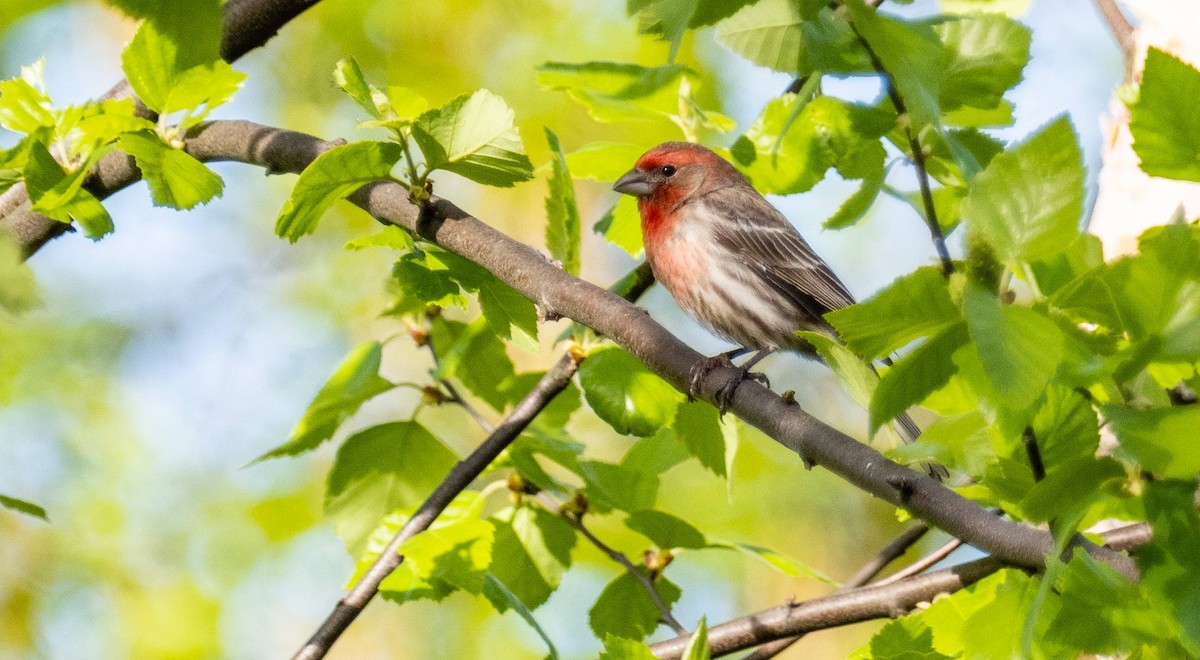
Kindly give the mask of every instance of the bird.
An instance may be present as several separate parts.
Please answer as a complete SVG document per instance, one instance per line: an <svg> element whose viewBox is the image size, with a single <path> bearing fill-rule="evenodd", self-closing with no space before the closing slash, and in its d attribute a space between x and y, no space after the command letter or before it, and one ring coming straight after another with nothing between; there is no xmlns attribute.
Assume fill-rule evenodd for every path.
<svg viewBox="0 0 1200 660"><path fill-rule="evenodd" d="M750 370L775 350L792 350L819 360L813 345L796 335L796 331L813 331L837 338L837 331L823 318L826 313L856 303L853 295L786 217L753 187L746 177L730 162L705 146L687 142L665 142L644 153L629 171L614 182L613 191L636 197L646 257L656 278L685 312L717 335L739 346L700 363L691 373L688 397L695 400L704 377L717 367L734 367L732 359L754 352L716 396L721 415L725 413L739 384L750 378L770 387L765 375ZM911 443L921 432L905 413L896 419Z"/></svg>

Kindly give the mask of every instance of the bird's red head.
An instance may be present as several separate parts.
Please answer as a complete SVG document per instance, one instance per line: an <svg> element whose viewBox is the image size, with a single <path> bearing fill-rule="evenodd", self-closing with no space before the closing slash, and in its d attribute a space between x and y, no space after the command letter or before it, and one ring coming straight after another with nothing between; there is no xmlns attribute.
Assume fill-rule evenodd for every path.
<svg viewBox="0 0 1200 660"><path fill-rule="evenodd" d="M672 209L690 195L742 178L733 165L711 150L702 146L685 142L666 142L655 147L641 156L633 168L614 183L613 190L637 197L641 203L648 201L664 210Z"/></svg>

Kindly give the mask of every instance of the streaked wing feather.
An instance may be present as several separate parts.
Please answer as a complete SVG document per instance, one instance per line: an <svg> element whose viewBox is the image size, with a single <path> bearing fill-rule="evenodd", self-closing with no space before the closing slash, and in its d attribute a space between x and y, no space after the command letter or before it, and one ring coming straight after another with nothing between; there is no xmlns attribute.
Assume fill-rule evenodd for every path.
<svg viewBox="0 0 1200 660"><path fill-rule="evenodd" d="M828 266L812 249L781 212L755 192L725 188L719 195L707 195L701 199L713 211L733 221L716 225L714 238L731 251L759 265L766 281L777 289L790 287L793 291L783 293L806 309L821 314L853 304L855 299ZM811 301L816 301L823 309L811 310Z"/></svg>

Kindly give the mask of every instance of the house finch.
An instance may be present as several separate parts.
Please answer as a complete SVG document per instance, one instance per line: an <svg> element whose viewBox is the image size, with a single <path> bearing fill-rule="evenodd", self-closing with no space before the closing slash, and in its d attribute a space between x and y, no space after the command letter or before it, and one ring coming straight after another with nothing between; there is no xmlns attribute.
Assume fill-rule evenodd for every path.
<svg viewBox="0 0 1200 660"><path fill-rule="evenodd" d="M637 198L647 258L658 281L667 288L683 310L718 335L742 347L709 359L692 372L689 396L694 397L703 378L717 366L732 366L732 358L757 350L741 368L739 376L720 389L717 398L723 414L740 382L748 378L766 382L764 375L749 372L752 367L776 349L792 349L816 358L814 347L794 334L798 329L837 335L823 317L825 313L855 303L851 293L779 210L773 207L732 164L704 146L683 142L666 142L645 153L632 169L615 182L613 190ZM906 414L897 419L912 440L920 433Z"/></svg>

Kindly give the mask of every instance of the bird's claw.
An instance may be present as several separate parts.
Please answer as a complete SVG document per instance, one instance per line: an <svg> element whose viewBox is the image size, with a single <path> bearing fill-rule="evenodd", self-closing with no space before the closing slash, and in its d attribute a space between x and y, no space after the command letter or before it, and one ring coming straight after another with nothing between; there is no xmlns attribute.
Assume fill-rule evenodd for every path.
<svg viewBox="0 0 1200 660"><path fill-rule="evenodd" d="M730 357L726 354L719 354L695 365L692 370L690 376L687 397L688 403L693 402L699 398L700 388L704 380L711 371L718 368L731 368L734 366Z"/></svg>
<svg viewBox="0 0 1200 660"><path fill-rule="evenodd" d="M752 380L760 383L769 388L770 384L768 377L764 373L750 372L749 365L738 369L736 374L720 387L715 394L719 412L722 417L728 410L738 386L745 380ZM734 368L732 361L728 354L719 354L696 365L691 372L687 397L688 402L694 402L698 397L702 382L712 370L719 368Z"/></svg>

